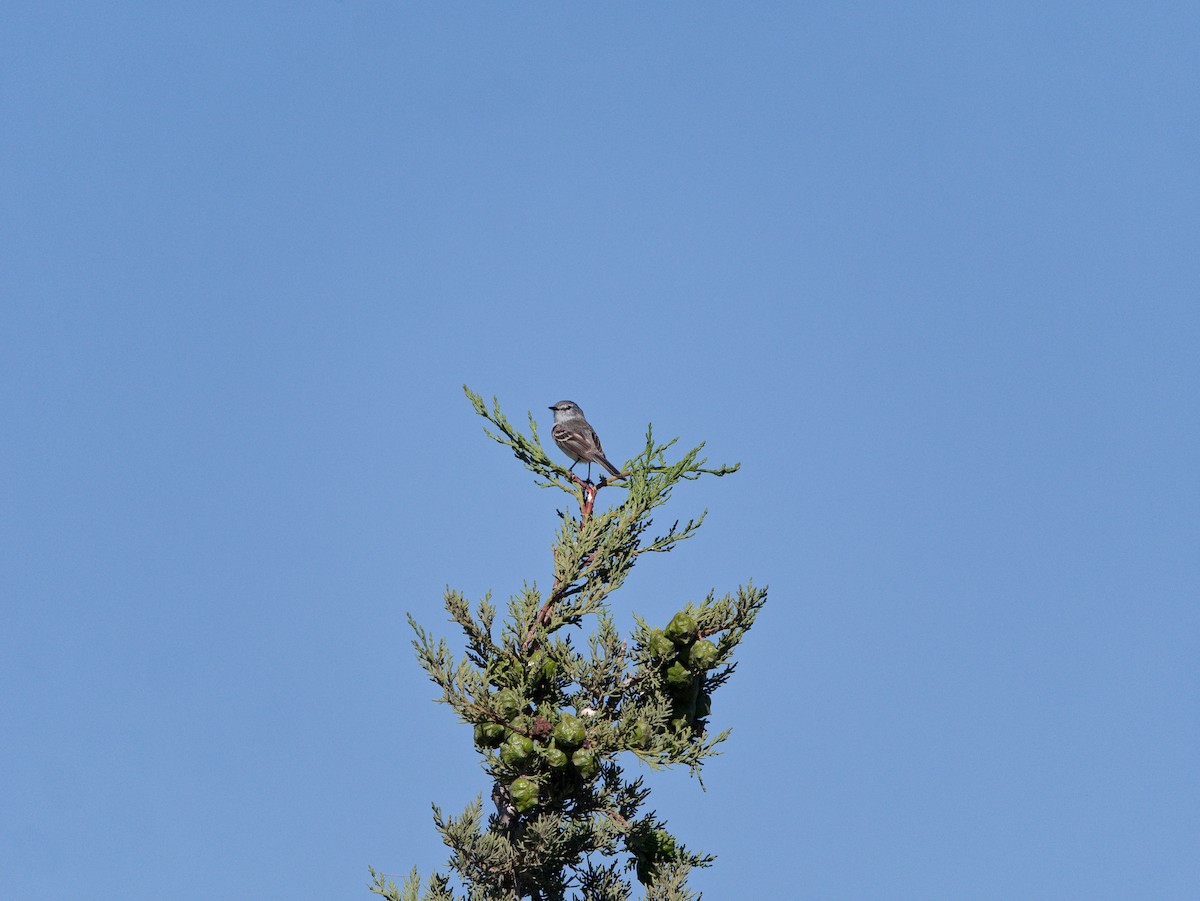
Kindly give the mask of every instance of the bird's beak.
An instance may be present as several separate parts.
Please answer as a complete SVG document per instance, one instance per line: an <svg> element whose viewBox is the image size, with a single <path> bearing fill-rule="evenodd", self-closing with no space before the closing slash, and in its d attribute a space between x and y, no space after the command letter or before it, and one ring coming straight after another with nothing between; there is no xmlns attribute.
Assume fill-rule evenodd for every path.
<svg viewBox="0 0 1200 901"><path fill-rule="evenodd" d="M550 410L555 410L556 408L555 406L551 406L547 408Z"/></svg>

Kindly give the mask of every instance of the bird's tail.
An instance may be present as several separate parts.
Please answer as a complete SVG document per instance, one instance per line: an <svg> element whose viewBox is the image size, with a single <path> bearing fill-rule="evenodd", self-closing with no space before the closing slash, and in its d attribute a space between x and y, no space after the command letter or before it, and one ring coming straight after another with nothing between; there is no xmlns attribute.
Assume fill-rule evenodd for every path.
<svg viewBox="0 0 1200 901"><path fill-rule="evenodd" d="M621 476L621 473L602 455L598 457L597 463L598 462L615 478Z"/></svg>

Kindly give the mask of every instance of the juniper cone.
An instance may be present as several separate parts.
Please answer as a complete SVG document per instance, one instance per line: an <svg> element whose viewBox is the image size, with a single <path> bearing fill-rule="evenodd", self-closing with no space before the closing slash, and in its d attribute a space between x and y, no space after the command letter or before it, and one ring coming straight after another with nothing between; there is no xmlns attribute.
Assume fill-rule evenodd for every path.
<svg viewBox="0 0 1200 901"><path fill-rule="evenodd" d="M571 470L580 462L588 462L590 480L590 464L594 462L600 465L614 477L619 477L620 473L605 457L600 441L594 430L586 420L580 407L572 401L563 400L550 407L554 414L554 422L551 433L559 449L574 461Z"/></svg>

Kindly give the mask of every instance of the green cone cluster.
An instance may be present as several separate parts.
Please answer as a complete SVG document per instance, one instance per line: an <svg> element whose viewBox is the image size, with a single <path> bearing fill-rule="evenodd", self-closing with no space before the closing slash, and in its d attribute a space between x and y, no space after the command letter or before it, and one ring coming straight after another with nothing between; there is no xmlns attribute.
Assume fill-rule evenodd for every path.
<svg viewBox="0 0 1200 901"><path fill-rule="evenodd" d="M562 802L599 774L600 762L589 741L583 719L559 706L562 702L561 686L557 685L558 663L542 651L538 651L526 662L509 656L497 661L489 670L489 681L495 690L489 693L487 705L493 718L476 724L474 728L475 745L482 750L498 750L499 762L492 770L499 781L508 785L516 811L527 814L543 802Z"/></svg>
<svg viewBox="0 0 1200 901"><path fill-rule="evenodd" d="M654 826L647 822L638 824L628 835L626 841L627 847L634 856L637 878L644 885L649 885L656 874L660 864L675 860L679 852L679 848L673 836L663 828Z"/></svg>
<svg viewBox="0 0 1200 901"><path fill-rule="evenodd" d="M703 674L716 664L718 651L713 641L699 638L696 619L687 611L679 611L665 628L651 630L646 646L659 668L671 700L671 728L676 731L692 729L703 733L711 707L711 697L701 689Z"/></svg>

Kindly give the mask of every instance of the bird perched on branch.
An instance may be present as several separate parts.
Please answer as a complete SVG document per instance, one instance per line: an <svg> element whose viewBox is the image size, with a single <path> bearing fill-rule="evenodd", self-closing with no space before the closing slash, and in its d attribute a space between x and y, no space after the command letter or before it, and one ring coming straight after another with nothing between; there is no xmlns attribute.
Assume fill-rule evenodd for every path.
<svg viewBox="0 0 1200 901"><path fill-rule="evenodd" d="M573 460L571 472L579 462L589 463L588 478L590 482L590 466L593 462L603 467L613 478L622 475L605 456L599 439L578 405L572 401L563 400L548 408L554 412L554 422L551 432L556 444L561 451Z"/></svg>

